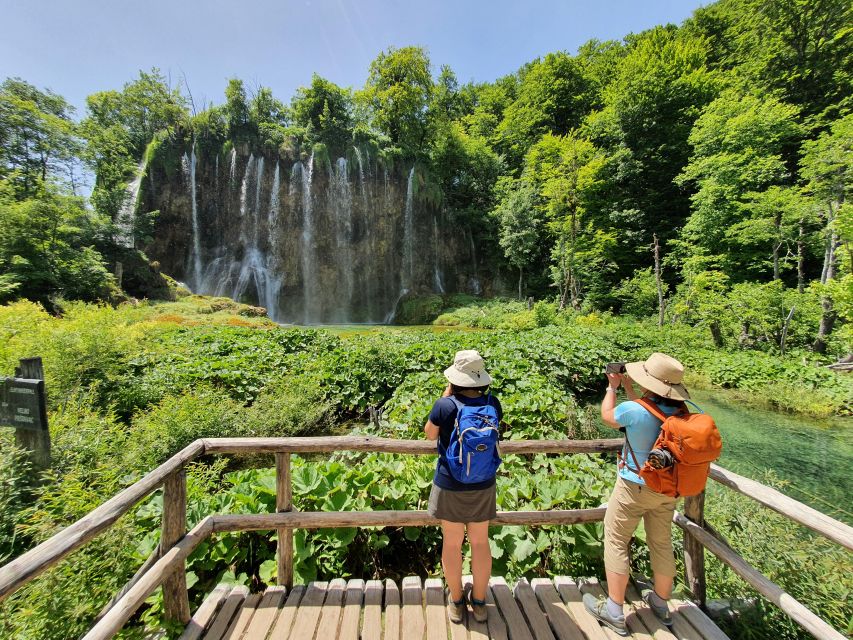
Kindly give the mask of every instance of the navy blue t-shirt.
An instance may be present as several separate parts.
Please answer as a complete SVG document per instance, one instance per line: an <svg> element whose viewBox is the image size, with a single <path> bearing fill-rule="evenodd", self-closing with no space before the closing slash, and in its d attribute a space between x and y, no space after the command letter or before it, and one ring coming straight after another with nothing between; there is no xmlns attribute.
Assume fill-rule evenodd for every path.
<svg viewBox="0 0 853 640"><path fill-rule="evenodd" d="M429 416L429 420L440 428L438 441L445 450L449 445L454 428L457 414L457 407L451 398L445 396L435 402ZM443 456L439 454L434 479L434 484L443 489L455 491L464 491L484 489L491 487L496 483L494 478L478 483L472 483L468 484L457 481L451 474ZM503 416L502 408L498 399L494 395L488 394L473 399L460 394L454 397L465 406L486 406L487 402L495 408L500 422Z"/></svg>

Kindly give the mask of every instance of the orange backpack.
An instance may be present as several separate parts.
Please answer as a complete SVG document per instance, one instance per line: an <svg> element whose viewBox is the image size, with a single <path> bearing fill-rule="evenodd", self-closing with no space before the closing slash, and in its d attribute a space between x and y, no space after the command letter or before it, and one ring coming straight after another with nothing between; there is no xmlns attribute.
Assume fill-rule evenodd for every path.
<svg viewBox="0 0 853 640"><path fill-rule="evenodd" d="M647 461L641 469L626 434L626 446L642 479L651 490L671 497L682 497L698 495L704 490L711 463L720 457L722 449L722 439L713 419L705 413L691 413L686 409L670 416L663 413L655 403L645 398L634 400L662 422L661 431L652 449L663 449L669 451L674 459L672 467L655 468Z"/></svg>

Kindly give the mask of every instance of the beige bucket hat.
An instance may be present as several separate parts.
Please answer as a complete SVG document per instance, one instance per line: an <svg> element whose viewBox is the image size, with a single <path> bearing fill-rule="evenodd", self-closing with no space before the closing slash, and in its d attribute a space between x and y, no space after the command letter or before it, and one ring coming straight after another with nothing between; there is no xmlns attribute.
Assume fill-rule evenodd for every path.
<svg viewBox="0 0 853 640"><path fill-rule="evenodd" d="M629 363L625 365L626 374L638 384L662 397L677 400L686 400L690 398L689 393L682 383L684 372L684 367L679 361L663 353L653 353L646 361Z"/></svg>
<svg viewBox="0 0 853 640"><path fill-rule="evenodd" d="M489 385L493 380L485 368L485 362L477 350L463 350L456 353L453 364L443 372L449 382L460 387L481 387Z"/></svg>

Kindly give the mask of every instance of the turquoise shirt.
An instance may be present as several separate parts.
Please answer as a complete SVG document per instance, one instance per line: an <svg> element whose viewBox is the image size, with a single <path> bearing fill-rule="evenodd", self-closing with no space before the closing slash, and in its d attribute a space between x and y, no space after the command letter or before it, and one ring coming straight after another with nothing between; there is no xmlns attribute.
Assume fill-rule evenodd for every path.
<svg viewBox="0 0 853 640"><path fill-rule="evenodd" d="M633 401L626 401L618 405L614 411L614 418L625 430L626 436L629 440L634 453L641 468L645 463L652 448L660 432L661 421L655 417L639 404ZM645 484L644 480L638 475L635 466L634 459L624 445L622 455L627 464L618 471L619 475L624 479L637 484ZM658 406L664 414L671 415L676 412L677 408L660 404Z"/></svg>

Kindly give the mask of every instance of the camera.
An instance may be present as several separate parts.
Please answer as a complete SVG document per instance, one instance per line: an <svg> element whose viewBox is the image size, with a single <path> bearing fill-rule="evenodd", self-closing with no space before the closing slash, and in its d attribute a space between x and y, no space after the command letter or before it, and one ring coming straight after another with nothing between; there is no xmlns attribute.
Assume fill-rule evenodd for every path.
<svg viewBox="0 0 853 640"><path fill-rule="evenodd" d="M605 373L612 374L622 374L626 372L625 366L626 362L612 362L607 364L605 369Z"/></svg>
<svg viewBox="0 0 853 640"><path fill-rule="evenodd" d="M648 457L648 461L650 466L655 469L662 469L672 467L675 462L673 455L667 449L657 448L651 450Z"/></svg>

